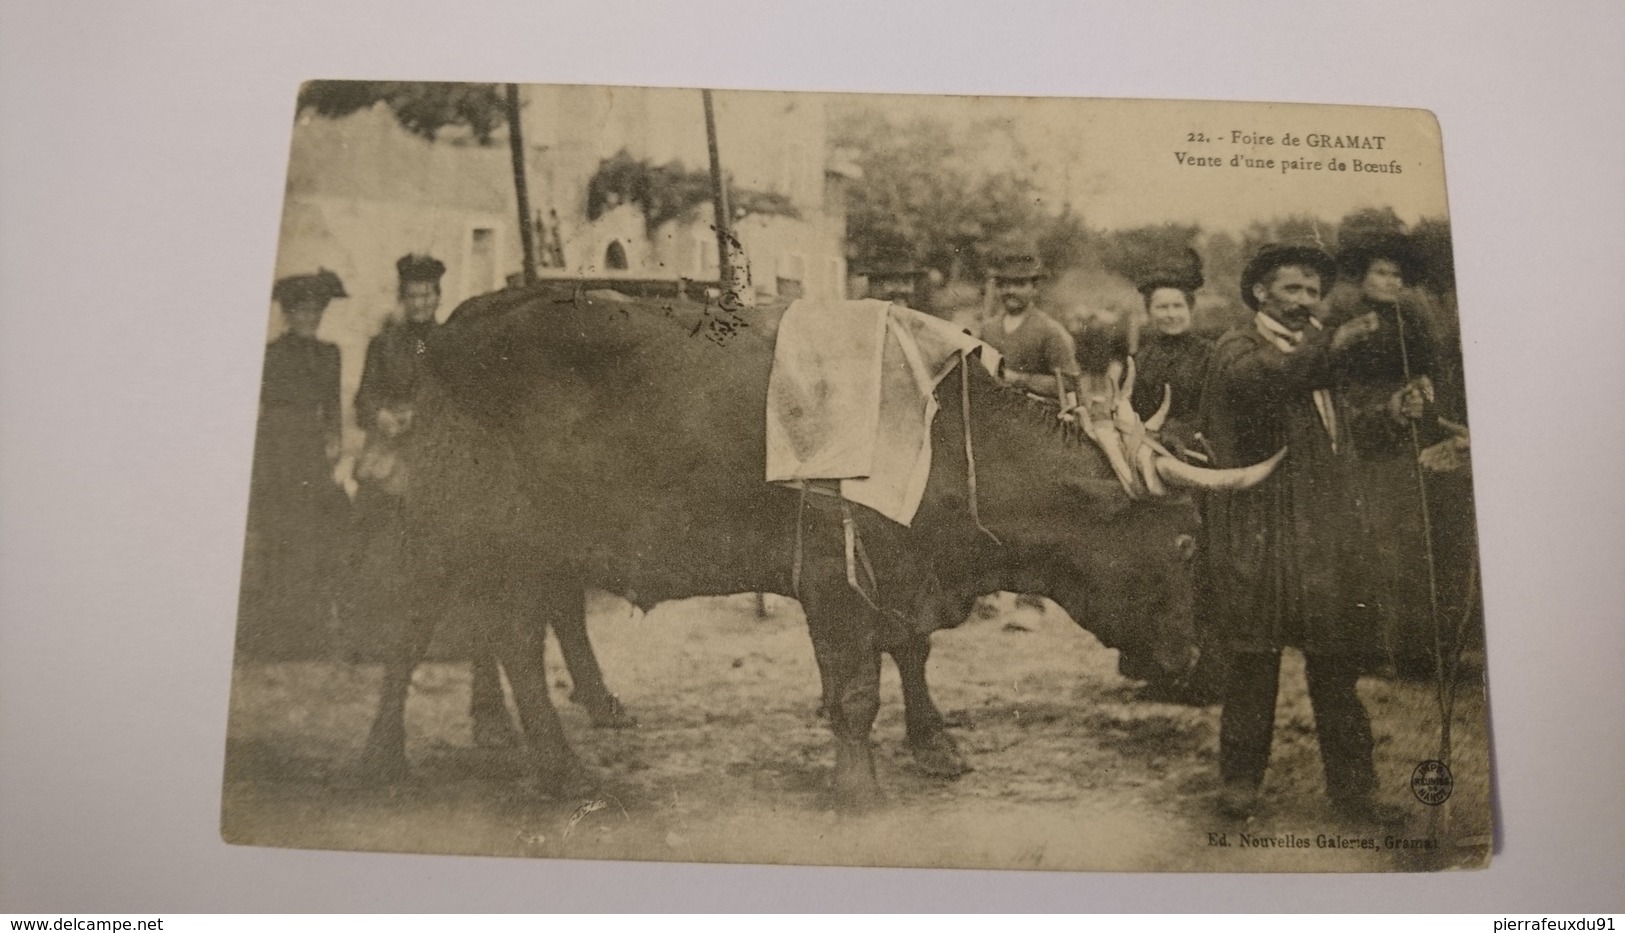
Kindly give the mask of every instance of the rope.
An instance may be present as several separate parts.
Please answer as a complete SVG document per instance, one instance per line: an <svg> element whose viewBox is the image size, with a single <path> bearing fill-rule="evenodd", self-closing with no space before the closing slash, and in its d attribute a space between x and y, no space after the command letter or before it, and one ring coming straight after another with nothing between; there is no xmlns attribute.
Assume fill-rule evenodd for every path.
<svg viewBox="0 0 1625 933"><path fill-rule="evenodd" d="M804 554L804 519L808 490L807 481L802 481L799 486L798 506L796 516L791 582L792 593L798 601L801 597L800 585Z"/></svg>
<svg viewBox="0 0 1625 933"><path fill-rule="evenodd" d="M987 535L994 543L1002 546L1002 541L982 523L979 513L976 467L971 428L969 368L970 361L968 354L962 354L959 367L961 376L961 407L962 425L967 467L968 501L970 514L977 528Z"/></svg>
<svg viewBox="0 0 1625 933"><path fill-rule="evenodd" d="M803 527L808 494L815 493L837 499L840 504L845 562L845 574L848 585L876 612L888 612L878 604L879 594L878 578L862 541L851 507L851 502L837 491L825 491L804 480L798 485L799 493L791 572L792 593L799 599L805 548ZM981 522L979 513L976 468L970 421L969 356L961 353L961 414L967 466L968 504L971 517L977 528L997 544L1003 545L1001 540ZM865 589L857 576L860 564L868 580L869 590Z"/></svg>
<svg viewBox="0 0 1625 933"><path fill-rule="evenodd" d="M845 569L847 582L851 588L860 595L868 606L878 612L884 612L875 600L879 597L878 583L874 575L873 568L865 553L862 561L870 579L870 585L875 591L874 599L863 589L856 576L857 556L862 549L851 507L851 502L843 497L840 499L845 553Z"/></svg>

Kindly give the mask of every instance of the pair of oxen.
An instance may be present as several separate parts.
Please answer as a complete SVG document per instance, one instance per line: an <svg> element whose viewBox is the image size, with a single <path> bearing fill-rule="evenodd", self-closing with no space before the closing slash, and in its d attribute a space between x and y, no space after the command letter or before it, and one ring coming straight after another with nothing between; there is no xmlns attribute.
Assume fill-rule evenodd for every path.
<svg viewBox="0 0 1625 933"><path fill-rule="evenodd" d="M461 306L431 340L406 455L412 473L406 495L409 614L391 656L365 760L379 774L406 770L403 711L412 670L425 651L448 594L478 593L506 610L486 614L476 638L502 663L542 785L560 795L589 791L592 777L573 752L548 693L541 654L547 625L583 637L583 592L591 587L626 596L639 606L699 595L752 592L794 595L805 609L835 748L834 797L842 806L865 806L879 796L869 736L878 710L881 656L891 654L902 676L908 746L926 771L951 776L966 768L926 687L930 632L962 623L978 596L1002 590L1049 596L1104 643L1147 660L1172 680L1190 671L1196 654L1192 621L1193 555L1198 519L1190 498L1165 487L1239 488L1262 479L1274 463L1233 471L1199 471L1168 455L1126 404L1126 394L1069 413L1005 387L975 364L943 381L944 403L932 426L933 464L921 508L908 528L867 511L763 482L764 414L776 319L767 313L724 335L706 327L710 309L687 302L624 301L540 288L484 295ZM854 585L846 525L861 538L864 570ZM576 684L578 693L607 697L602 682Z"/></svg>

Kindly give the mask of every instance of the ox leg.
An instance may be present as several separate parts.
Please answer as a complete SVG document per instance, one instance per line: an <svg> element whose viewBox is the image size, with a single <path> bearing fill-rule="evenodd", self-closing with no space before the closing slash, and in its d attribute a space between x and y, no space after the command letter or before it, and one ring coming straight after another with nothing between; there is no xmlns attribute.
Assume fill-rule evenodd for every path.
<svg viewBox="0 0 1625 933"><path fill-rule="evenodd" d="M470 711L473 724L473 738L476 746L489 748L508 747L516 744L517 739L503 693L497 659L482 646L475 646L472 659L472 683Z"/></svg>
<svg viewBox="0 0 1625 933"><path fill-rule="evenodd" d="M608 688L587 632L585 617L585 594L581 587L572 582L561 587L552 587L542 596L540 608L555 634L573 685L571 701L585 708L594 726L598 728L628 728L637 726L636 721L626 710L619 699Z"/></svg>
<svg viewBox="0 0 1625 933"><path fill-rule="evenodd" d="M862 809L876 804L880 797L870 737L879 704L880 651L871 612L842 581L804 588L804 601L810 634L821 675L825 704L834 738L836 756L833 789L836 805L846 809Z"/></svg>
<svg viewBox="0 0 1625 933"><path fill-rule="evenodd" d="M561 721L549 695L545 667L545 629L512 612L504 613L489 628L495 654L507 677L524 731L537 756L539 780L544 791L556 797L570 797L592 792L594 783L567 740Z"/></svg>
<svg viewBox="0 0 1625 933"><path fill-rule="evenodd" d="M399 780L408 774L408 765L405 753L405 704L414 670L427 650L434 631L435 611L413 610L408 613L406 624L397 628L386 662L378 709L369 733L362 760L362 771L376 778L386 780Z"/></svg>
<svg viewBox="0 0 1625 933"><path fill-rule="evenodd" d="M900 644L892 647L889 652L898 667L903 695L907 745L917 766L931 776L956 779L972 769L959 752L957 745L946 730L943 718L930 695L926 677L926 669L931 647L929 634L911 634Z"/></svg>

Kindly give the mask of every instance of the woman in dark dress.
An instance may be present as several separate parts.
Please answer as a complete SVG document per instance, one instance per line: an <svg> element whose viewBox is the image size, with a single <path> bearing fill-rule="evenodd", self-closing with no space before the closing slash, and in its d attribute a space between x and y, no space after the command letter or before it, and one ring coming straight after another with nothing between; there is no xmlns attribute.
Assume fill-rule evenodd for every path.
<svg viewBox="0 0 1625 933"><path fill-rule="evenodd" d="M267 345L251 486L239 648L246 656L278 658L313 658L327 653L331 631L334 589L349 501L331 477L339 451L341 426L340 357L338 347L315 336L326 308L333 298L347 297L339 277L325 269L315 273L278 280L272 294L284 312L288 329Z"/></svg>
<svg viewBox="0 0 1625 933"><path fill-rule="evenodd" d="M416 394L427 342L436 326L436 313L441 301L445 265L433 257L408 254L397 261L399 313L388 318L369 344L354 404L355 423L365 434L365 443L357 461L350 585L346 594L347 656L368 659L385 652L398 621L410 608L400 601L407 598L401 579L406 541L404 504L409 472L406 453L414 432Z"/></svg>
<svg viewBox="0 0 1625 933"><path fill-rule="evenodd" d="M1162 439L1171 449L1192 447L1201 392L1214 342L1192 330L1196 291L1203 283L1202 262L1194 250L1189 250L1179 261L1148 273L1138 284L1151 324L1150 330L1143 335L1134 357L1137 374L1130 403L1142 419L1150 418L1161 406L1166 386L1171 407L1162 431Z"/></svg>
<svg viewBox="0 0 1625 933"><path fill-rule="evenodd" d="M1377 322L1372 335L1347 354L1341 393L1357 408L1381 407L1403 388L1422 406L1423 416L1415 422L1414 448L1409 438L1396 455L1384 458L1363 450L1357 478L1362 487L1363 520L1378 543L1378 564L1383 587L1383 649L1390 663L1401 673L1430 677L1438 673L1438 644L1444 644L1448 661L1462 646L1471 649L1481 643L1477 594L1470 569L1475 546L1470 471L1465 467L1466 439L1463 415L1444 416L1434 398L1444 359L1423 296L1407 287L1421 280L1422 263L1413 243L1400 232L1353 237L1338 254L1341 281L1327 301L1326 325L1334 327L1361 316ZM1459 618L1472 620L1458 643Z"/></svg>
<svg viewBox="0 0 1625 933"><path fill-rule="evenodd" d="M1133 355L1136 377L1130 402L1140 419L1150 419L1161 407L1166 386L1170 401L1170 410L1160 432L1160 439L1170 450L1177 453L1196 446L1198 404L1213 348L1213 341L1192 331L1195 292L1203 283L1201 259L1194 249L1148 270L1136 284L1143 297L1150 324ZM1125 652L1119 657L1119 672L1130 679L1155 680L1160 671L1152 659Z"/></svg>

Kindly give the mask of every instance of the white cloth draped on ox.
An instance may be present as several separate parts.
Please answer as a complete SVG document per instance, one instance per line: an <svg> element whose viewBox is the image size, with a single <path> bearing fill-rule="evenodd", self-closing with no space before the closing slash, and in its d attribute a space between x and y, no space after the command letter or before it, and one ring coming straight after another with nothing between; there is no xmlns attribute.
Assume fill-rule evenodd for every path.
<svg viewBox="0 0 1625 933"><path fill-rule="evenodd" d="M979 348L981 364L995 374L999 364L997 352L947 321L886 302L871 300L797 301L785 312L779 327L768 391L766 480L801 488L810 480L837 481L841 498L866 506L907 527L922 501L931 463L930 427L939 407L934 396L937 385L957 363Z"/></svg>

